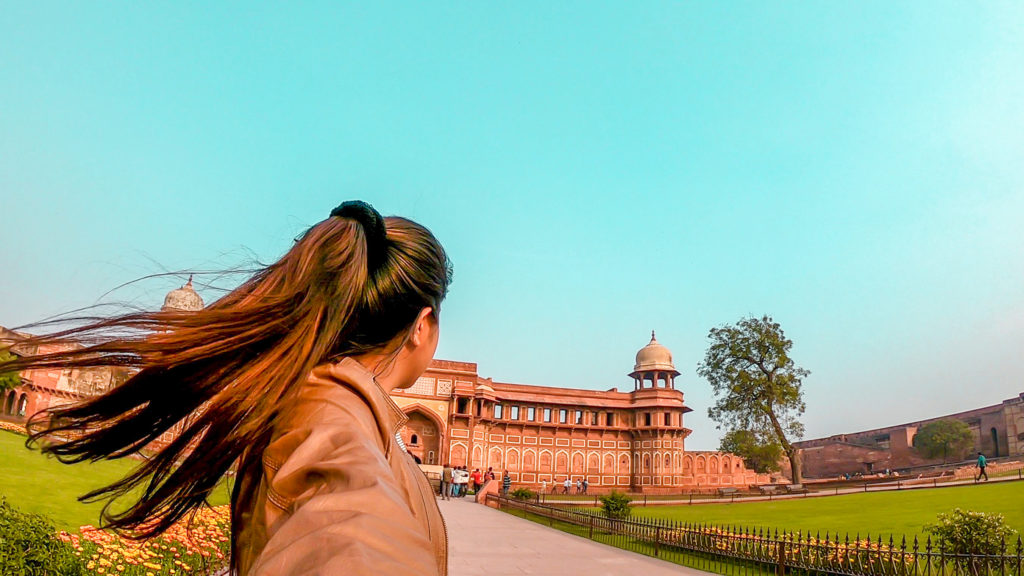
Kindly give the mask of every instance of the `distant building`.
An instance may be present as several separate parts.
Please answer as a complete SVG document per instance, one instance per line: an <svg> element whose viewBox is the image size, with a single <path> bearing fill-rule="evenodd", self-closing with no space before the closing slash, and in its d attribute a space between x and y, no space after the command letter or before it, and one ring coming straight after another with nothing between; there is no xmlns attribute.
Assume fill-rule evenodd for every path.
<svg viewBox="0 0 1024 576"><path fill-rule="evenodd" d="M685 440L691 431L684 426L684 414L691 412L675 382L680 373L674 368L671 352L657 341L652 331L651 341L638 352L630 376L634 390L623 392L617 390L599 391L496 382L478 375L476 363L436 360L411 388L393 391L392 397L409 418L401 433L409 452L425 466L448 463L487 470L491 466L499 476L507 468L515 484L535 486L585 478L593 488L616 488L647 492L676 492L687 489L768 483L770 477L747 470L739 456L713 451L686 451ZM5 396L2 417L20 421L39 410L101 394L132 375L123 368L98 368L82 370L32 370L22 373L23 383ZM201 311L204 304L190 281L166 295L163 310ZM0 335L0 344L25 338L8 330ZM180 430L180 423L157 440L161 443L169 442ZM47 351L15 345L16 354L39 354Z"/></svg>
<svg viewBox="0 0 1024 576"><path fill-rule="evenodd" d="M916 422L793 443L801 451L804 476L815 478L833 477L849 473L872 473L886 470L902 470L941 463L941 459L925 459L913 449L913 439L919 429L927 423L942 420L958 420L967 425L974 436L974 446L970 453L982 452L989 458L1024 456L1024 392L1017 397L1005 400L999 404Z"/></svg>
<svg viewBox="0 0 1024 576"><path fill-rule="evenodd" d="M574 482L585 477L591 486L649 492L677 492L686 489L767 483L770 477L747 470L739 456L713 451L686 452L685 439L692 432L684 426L684 414L691 411L676 386L677 375L670 351L659 343L652 332L651 341L637 353L633 371L629 375L635 388L631 391L597 391L496 382L478 375L476 363L435 360L413 387L393 392L392 397L410 418L401 435L410 452L424 464L464 465L470 468L492 468L499 474L508 468L514 483L538 487L544 481L550 489L568 477Z"/></svg>
<svg viewBox="0 0 1024 576"><path fill-rule="evenodd" d="M3 399L1 416L13 419L25 419L40 410L82 400L89 397L101 394L125 381L133 374L132 370L121 367L93 367L66 370L54 369L35 369L22 372L22 385L7 392ZM169 292L166 296L162 310L174 310L191 312L201 310L204 306L203 300L194 289L191 276L186 284ZM0 346L13 345L10 351L19 356L45 354L60 351L62 346L28 346L19 343L28 336L0 327ZM174 429L165 435L164 440L169 440L178 429Z"/></svg>

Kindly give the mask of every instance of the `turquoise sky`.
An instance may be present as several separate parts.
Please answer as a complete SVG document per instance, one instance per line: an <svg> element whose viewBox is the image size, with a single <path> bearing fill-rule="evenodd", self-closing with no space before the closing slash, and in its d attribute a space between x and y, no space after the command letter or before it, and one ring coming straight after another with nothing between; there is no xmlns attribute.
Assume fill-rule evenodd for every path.
<svg viewBox="0 0 1024 576"><path fill-rule="evenodd" d="M738 3L734 2L436 3L57 3L0 1L0 198L5 248L0 256L0 324L14 326L90 303L121 282L167 270L208 269L279 256L295 236L347 198L365 198L385 213L409 216L431 227L450 251L457 274L444 314L439 357L478 362L481 374L502 381L600 389L628 387L635 351L648 342L651 328L673 352L689 406L690 449L717 448L718 433L705 415L713 395L695 372L711 328L750 314L772 314L795 342L794 357L813 374L805 381L808 437L881 426L999 402L1024 391L1024 4L920 2ZM184 279L162 277L114 293L113 298L154 306Z"/></svg>

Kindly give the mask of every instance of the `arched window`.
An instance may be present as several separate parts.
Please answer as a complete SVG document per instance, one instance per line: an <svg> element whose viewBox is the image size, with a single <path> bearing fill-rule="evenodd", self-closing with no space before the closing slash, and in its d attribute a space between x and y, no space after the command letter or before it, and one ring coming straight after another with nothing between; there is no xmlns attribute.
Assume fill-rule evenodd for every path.
<svg viewBox="0 0 1024 576"><path fill-rule="evenodd" d="M419 444L418 443L418 437L416 434L412 434L411 437L410 443L413 445Z"/></svg>
<svg viewBox="0 0 1024 576"><path fill-rule="evenodd" d="M568 472L568 456L563 452L559 452L556 457L556 472Z"/></svg>

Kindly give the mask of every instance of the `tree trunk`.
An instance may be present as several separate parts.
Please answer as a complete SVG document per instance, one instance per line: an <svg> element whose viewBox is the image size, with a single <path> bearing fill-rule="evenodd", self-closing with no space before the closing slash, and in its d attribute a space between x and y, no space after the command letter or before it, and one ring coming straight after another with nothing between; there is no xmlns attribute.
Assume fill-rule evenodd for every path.
<svg viewBox="0 0 1024 576"><path fill-rule="evenodd" d="M802 478L801 465L799 457L799 451L786 439L785 434L773 410L769 408L767 414L771 422L774 431L783 449L790 461L790 464L793 484L802 484Z"/></svg>
<svg viewBox="0 0 1024 576"><path fill-rule="evenodd" d="M790 464L793 484L802 484L802 474L799 450L797 448L790 446L790 448L787 452L787 455L790 461Z"/></svg>

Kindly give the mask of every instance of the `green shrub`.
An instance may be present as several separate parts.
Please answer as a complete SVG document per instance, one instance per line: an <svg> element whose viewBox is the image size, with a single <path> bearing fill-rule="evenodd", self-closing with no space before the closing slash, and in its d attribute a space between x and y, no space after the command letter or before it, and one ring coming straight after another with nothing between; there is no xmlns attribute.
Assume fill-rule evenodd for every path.
<svg viewBox="0 0 1024 576"><path fill-rule="evenodd" d="M602 509L605 516L611 519L626 519L631 515L630 498L624 493L613 490L611 493L600 498Z"/></svg>
<svg viewBox="0 0 1024 576"><path fill-rule="evenodd" d="M1006 525L1003 515L965 510L957 508L950 513L939 513L936 524L926 526L924 531L936 537L941 551L947 554L999 554L1003 540L1010 541L1017 535L1016 531Z"/></svg>
<svg viewBox="0 0 1024 576"><path fill-rule="evenodd" d="M510 493L511 498L518 500L528 500L536 498L536 494L530 490L526 488L518 488Z"/></svg>
<svg viewBox="0 0 1024 576"><path fill-rule="evenodd" d="M57 537L55 528L50 520L41 515L24 513L9 505L5 498L0 497L0 576L48 576L52 575L73 576L83 574L83 567L70 545Z"/></svg>

